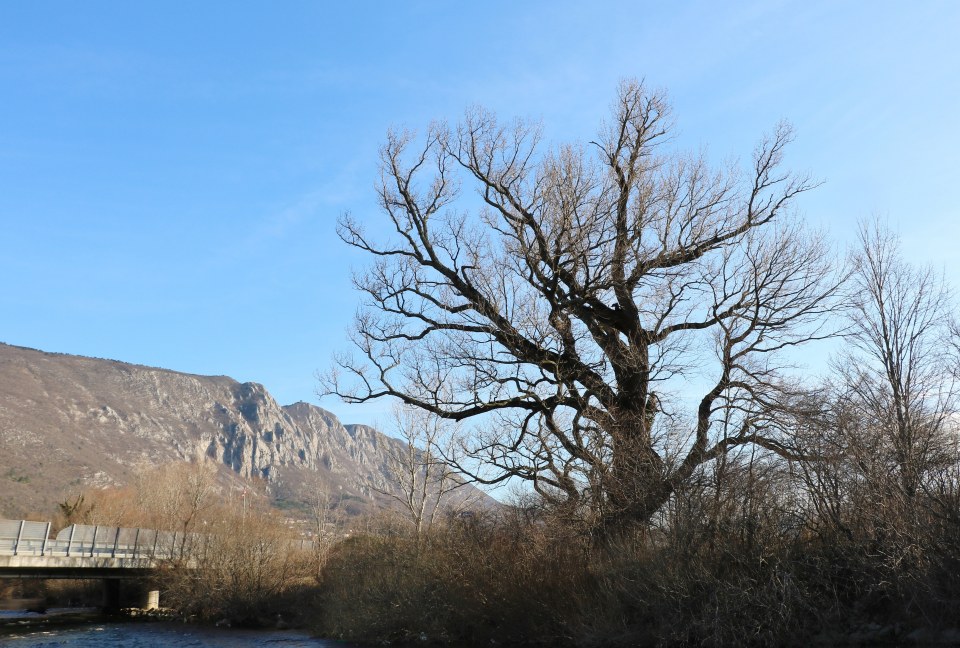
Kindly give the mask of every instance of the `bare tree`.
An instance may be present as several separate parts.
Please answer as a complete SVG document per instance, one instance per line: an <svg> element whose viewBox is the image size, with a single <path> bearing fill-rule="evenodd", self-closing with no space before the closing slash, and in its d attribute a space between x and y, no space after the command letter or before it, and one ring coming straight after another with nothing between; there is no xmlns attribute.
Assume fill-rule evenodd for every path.
<svg viewBox="0 0 960 648"><path fill-rule="evenodd" d="M410 134L390 132L381 153L380 204L396 236L380 241L348 214L341 219L339 233L345 242L374 256L373 266L354 280L368 301L357 317L352 338L360 354L339 356L323 387L353 403L390 395L444 419L478 421L476 432L462 450L494 472L472 476L487 484L520 477L557 504L589 511L603 528L614 531L647 521L700 466L734 447L752 443L785 456L791 451L774 414L787 386L776 353L827 334L820 323L836 286L823 243L784 218L798 195L812 187L810 180L778 170L792 131L783 124L757 146L747 172L712 170L703 158L664 151L671 124L666 99L634 81L621 84L612 118L589 148L570 144L541 154L539 129L520 122L505 127L486 111L471 111L456 129L434 124L419 147ZM659 435L665 413L691 421L686 451L676 462L665 462ZM692 402L679 383L702 377L709 383ZM464 180L477 188L479 202L460 196Z"/></svg>
<svg viewBox="0 0 960 648"><path fill-rule="evenodd" d="M310 502L314 526L314 556L316 563L316 574L320 574L326 564L331 549L343 536L343 514L340 506L342 502L342 494L335 496L331 495L329 487L317 477L314 481L311 489L312 493L312 498Z"/></svg>
<svg viewBox="0 0 960 648"><path fill-rule="evenodd" d="M451 468L444 456L450 456L450 452L444 450L444 445L451 438L444 424L444 420L424 410L397 403L394 412L395 428L404 444L391 446L388 452L389 469L399 489L385 488L379 491L398 502L409 517L419 546L432 527L442 507L453 505L452 493L465 484Z"/></svg>
<svg viewBox="0 0 960 648"><path fill-rule="evenodd" d="M859 437L875 436L873 459L882 463L883 478L893 473L898 477L903 494L910 498L915 496L927 471L946 465L952 458L945 453L951 447L944 435L951 416L956 410L955 350L951 343L951 298L943 278L929 268L913 267L902 259L897 237L876 222L861 225L859 250L853 256L854 273L851 288L850 340L853 350L843 356L838 364L843 380L845 405L855 411Z"/></svg>
<svg viewBox="0 0 960 648"><path fill-rule="evenodd" d="M175 463L139 473L137 477L136 491L138 507L149 516L148 523L156 529L176 531L181 534L179 551L181 559L187 552L188 534L196 531L204 512L213 505L217 489L215 480L216 468L210 463L203 461L195 463Z"/></svg>

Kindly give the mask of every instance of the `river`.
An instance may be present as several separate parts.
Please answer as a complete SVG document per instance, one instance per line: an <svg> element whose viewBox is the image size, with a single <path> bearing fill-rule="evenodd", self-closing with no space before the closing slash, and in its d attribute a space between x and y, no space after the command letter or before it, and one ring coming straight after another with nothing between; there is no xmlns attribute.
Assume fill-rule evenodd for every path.
<svg viewBox="0 0 960 648"><path fill-rule="evenodd" d="M283 630L244 630L191 625L173 622L145 622L95 623L81 625L44 627L40 626L26 626L21 629L7 626L0 636L0 646L15 648L159 648L174 647L209 648L251 648L265 646L276 648L344 648L344 643L312 638L303 632Z"/></svg>

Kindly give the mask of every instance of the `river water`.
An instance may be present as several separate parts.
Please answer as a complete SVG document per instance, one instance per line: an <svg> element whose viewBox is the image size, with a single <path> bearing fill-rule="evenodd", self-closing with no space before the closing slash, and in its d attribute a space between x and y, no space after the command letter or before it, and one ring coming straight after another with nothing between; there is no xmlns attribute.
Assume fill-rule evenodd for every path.
<svg viewBox="0 0 960 648"><path fill-rule="evenodd" d="M105 647L140 648L191 647L198 648L251 648L265 646L272 648L343 648L343 643L311 638L302 632L274 630L242 630L196 626L169 622L128 622L124 623L94 623L80 626L43 628L33 627L16 630L8 628L0 637L0 646L15 648L101 648Z"/></svg>

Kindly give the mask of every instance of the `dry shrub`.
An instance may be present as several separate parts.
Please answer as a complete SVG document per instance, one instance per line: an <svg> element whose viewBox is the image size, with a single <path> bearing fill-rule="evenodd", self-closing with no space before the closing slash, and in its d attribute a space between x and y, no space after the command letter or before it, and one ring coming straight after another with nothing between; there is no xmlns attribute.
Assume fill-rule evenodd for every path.
<svg viewBox="0 0 960 648"><path fill-rule="evenodd" d="M898 623L907 627L954 626L960 613L960 484L957 453L946 446L941 447L936 460L921 465L919 489L907 489L886 440L876 429L846 423L821 431L817 443L842 448L831 460L808 462L800 467L801 482L796 487L804 493L803 519L809 534L804 560L804 577L825 596L832 596L839 615L883 624Z"/></svg>
<svg viewBox="0 0 960 648"><path fill-rule="evenodd" d="M705 471L676 493L654 524L635 532L596 540L568 517L544 507L513 508L496 518L455 520L433 531L419 549L415 537L394 524L350 539L336 546L322 574L316 629L327 636L366 642L434 641L459 645L532 644L591 646L700 645L801 645L817 636L824 641L843 641L865 624L912 628L945 623L960 610L960 515L958 491L944 486L936 497L924 496L924 516L887 502L877 510L843 509L844 531L816 518L789 466L767 459L735 456Z"/></svg>
<svg viewBox="0 0 960 648"><path fill-rule="evenodd" d="M588 560L594 587L582 596L579 608L580 628L577 645L765 645L790 643L811 620L809 596L793 571L792 561L797 554L800 531L780 485L782 479L775 465L733 458L704 472L675 494L655 526L632 535L611 539L597 546Z"/></svg>
<svg viewBox="0 0 960 648"><path fill-rule="evenodd" d="M163 465L139 473L135 484L129 487L89 490L60 504L59 524L76 523L139 527L177 533L179 550L177 559L161 562L154 578L161 590L161 603L185 615L207 620L226 620L236 623L252 625L275 624L281 616L285 622L295 621L304 604L292 600L308 596L315 581L317 554L311 551L300 551L300 537L288 528L278 513L270 508L265 496L251 483L242 498L232 502L225 498L216 467L208 462Z"/></svg>
<svg viewBox="0 0 960 648"><path fill-rule="evenodd" d="M204 534L197 539L188 559L169 562L164 565L159 577L163 587L162 597L166 605L176 608L184 615L211 620L226 619L233 623L256 626L295 621L303 604L295 603L314 583L311 551L301 551L297 535L287 529L277 514L268 510L251 510L244 513L224 512L204 528Z"/></svg>
<svg viewBox="0 0 960 648"><path fill-rule="evenodd" d="M565 634L566 620L574 610L572 593L582 588L583 543L549 534L550 526L526 523L517 517L461 519L434 529L419 550L415 535L392 528L390 533L368 534L348 539L335 548L321 577L321 607L315 626L322 634L355 641L394 641L427 640L453 644L489 645L490 641L557 644L570 640Z"/></svg>

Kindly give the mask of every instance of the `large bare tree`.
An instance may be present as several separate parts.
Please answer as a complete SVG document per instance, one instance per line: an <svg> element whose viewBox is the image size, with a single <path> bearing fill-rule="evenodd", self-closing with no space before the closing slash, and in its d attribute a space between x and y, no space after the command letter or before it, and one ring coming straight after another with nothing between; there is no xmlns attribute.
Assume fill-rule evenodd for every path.
<svg viewBox="0 0 960 648"><path fill-rule="evenodd" d="M666 97L630 81L622 83L609 120L594 143L541 150L539 129L519 121L505 126L483 110L471 111L456 129L434 124L421 141L406 133L390 132L381 152L380 203L386 218L369 231L349 214L340 220L339 235L349 244L372 255L373 265L354 280L367 299L357 317L352 337L359 353L339 356L323 387L352 403L391 396L445 418L478 422L462 449L486 470L480 476L465 461L458 464L486 484L521 478L553 501L589 513L602 528L612 532L647 521L701 465L740 445L755 444L779 454L791 454L774 414L787 387L775 357L782 350L822 336L822 316L836 287L825 246L789 217L795 197L813 186L809 179L779 170L792 131L783 124L757 146L747 171L711 169L704 158L667 151L671 122ZM660 433L683 423L689 432L679 457L667 456ZM461 193L462 183L476 187L476 194Z"/></svg>

